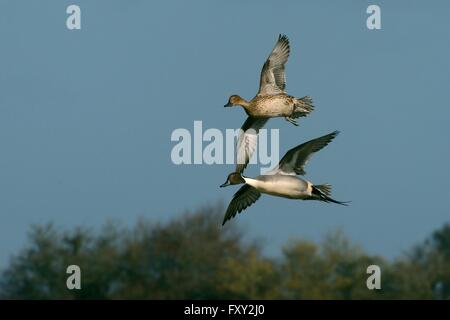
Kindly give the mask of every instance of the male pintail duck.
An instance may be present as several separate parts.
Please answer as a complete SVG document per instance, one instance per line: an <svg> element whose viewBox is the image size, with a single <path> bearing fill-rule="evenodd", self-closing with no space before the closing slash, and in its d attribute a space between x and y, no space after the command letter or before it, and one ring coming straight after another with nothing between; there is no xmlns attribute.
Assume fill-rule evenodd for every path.
<svg viewBox="0 0 450 320"><path fill-rule="evenodd" d="M248 116L247 119L241 128L241 132L238 138L237 149L237 163L236 172L243 172L256 147L256 137L259 131L265 124L269 118L276 117L283 117L292 124L297 125L296 119L307 115L313 110L312 99L307 96L302 98L298 98L288 95L285 91L285 64L288 59L290 51L289 41L286 35L280 35L277 42L270 55L263 66L260 77L260 86L257 94L252 100L247 101L238 95L231 95L225 107L229 107L239 105L243 107Z"/></svg>
<svg viewBox="0 0 450 320"><path fill-rule="evenodd" d="M228 207L223 220L223 225L230 219L253 204L261 195L261 193L292 199L311 200L317 200L327 202L331 202L347 206L347 202L338 201L331 198L331 184L314 185L308 181L300 178L295 175L305 175L304 167L311 155L324 147L338 135L338 130L331 133L304 143L288 151L279 162L278 166L273 169L270 173L253 178L245 177L238 172L234 172L229 175L226 182L219 187L238 184L245 184L234 195Z"/></svg>

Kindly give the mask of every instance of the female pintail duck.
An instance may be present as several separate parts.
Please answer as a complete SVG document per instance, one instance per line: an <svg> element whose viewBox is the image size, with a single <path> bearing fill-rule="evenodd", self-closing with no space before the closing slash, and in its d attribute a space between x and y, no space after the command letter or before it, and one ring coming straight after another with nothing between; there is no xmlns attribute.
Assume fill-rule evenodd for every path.
<svg viewBox="0 0 450 320"><path fill-rule="evenodd" d="M259 131L265 124L269 118L276 117L283 117L292 124L297 125L296 119L307 115L313 110L312 99L307 96L302 98L298 98L288 95L285 91L285 63L287 62L290 51L289 40L285 35L280 35L277 42L270 55L263 66L260 77L260 86L257 94L252 100L247 101L238 95L232 95L229 99L225 107L229 107L238 105L242 106L249 117L247 119L241 128L241 132L238 139L237 148L238 152L236 172L242 172L245 168L256 146L256 137Z"/></svg>
<svg viewBox="0 0 450 320"><path fill-rule="evenodd" d="M234 172L229 175L226 182L219 187L238 184L245 184L234 195L227 209L222 225L239 213L254 203L261 195L261 193L292 199L311 200L317 200L327 202L331 202L347 206L347 202L338 201L331 198L331 186L327 184L315 185L308 181L300 178L295 175L305 175L304 166L312 154L322 149L337 136L338 130L327 135L311 140L296 147L288 151L280 161L278 165L270 173L253 178L244 177L239 172Z"/></svg>

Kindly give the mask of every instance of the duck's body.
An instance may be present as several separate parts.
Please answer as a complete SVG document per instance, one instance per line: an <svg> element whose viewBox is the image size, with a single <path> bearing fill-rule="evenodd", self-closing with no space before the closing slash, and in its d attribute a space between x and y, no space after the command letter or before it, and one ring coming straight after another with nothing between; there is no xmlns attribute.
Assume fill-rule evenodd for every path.
<svg viewBox="0 0 450 320"><path fill-rule="evenodd" d="M272 170L268 175L261 175L254 178L244 177L238 172L231 173L226 181L221 187L237 184L245 184L235 194L228 207L224 218L223 223L232 218L237 214L258 200L261 194L268 194L274 196L292 199L309 200L315 200L346 205L346 203L335 200L331 198L331 186L327 184L318 185L314 185L310 182L296 176L305 174L304 167L311 154L317 152L328 144L338 133L337 131L327 135L311 140L296 147L288 151L280 161L277 167Z"/></svg>
<svg viewBox="0 0 450 320"><path fill-rule="evenodd" d="M290 51L289 39L284 35L280 35L276 44L261 70L259 91L255 97L249 101L242 98L238 95L231 95L225 107L238 106L243 107L248 117L242 127L242 131L238 140L237 149L237 161L236 172L242 172L245 168L256 146L256 137L259 131L271 117L283 117L292 124L297 125L297 118L306 116L313 110L312 99L307 96L301 98L297 98L286 93L285 64L288 59Z"/></svg>
<svg viewBox="0 0 450 320"><path fill-rule="evenodd" d="M292 199L302 199L302 200L312 197L312 184L308 181L302 179L295 176L277 174L274 175L261 175L254 178L243 177L245 183L253 187L260 192L265 194Z"/></svg>
<svg viewBox="0 0 450 320"><path fill-rule="evenodd" d="M306 115L311 110L308 110L308 102L303 100L307 98L299 99L283 93L280 94L263 96L258 95L248 102L242 104L247 115L253 117L273 118L274 117L298 118L299 116Z"/></svg>

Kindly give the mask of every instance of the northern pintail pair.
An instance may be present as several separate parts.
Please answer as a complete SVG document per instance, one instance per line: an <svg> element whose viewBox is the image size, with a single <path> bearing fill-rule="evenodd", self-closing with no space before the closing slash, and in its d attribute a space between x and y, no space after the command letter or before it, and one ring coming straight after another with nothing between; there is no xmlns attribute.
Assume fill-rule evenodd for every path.
<svg viewBox="0 0 450 320"><path fill-rule="evenodd" d="M331 188L329 184L316 185L296 176L305 174L304 167L311 155L324 147L338 135L337 131L309 141L289 150L283 157L277 166L267 174L251 178L242 175L256 147L258 131L265 125L269 118L276 117L282 117L297 126L296 119L308 115L313 109L311 97L296 98L287 94L285 90L285 67L290 51L288 37L280 35L276 44L269 57L266 61L261 71L259 92L250 102L237 95L232 95L225 107L239 105L243 107L248 116L241 129L237 142L236 171L228 175L227 181L220 187L241 184L245 184L234 195L228 207L222 225L258 200L262 193L291 199L316 200L335 203L347 206L347 202L338 201L331 198Z"/></svg>
<svg viewBox="0 0 450 320"><path fill-rule="evenodd" d="M227 209L222 225L258 200L262 193L291 199L312 200L317 200L327 202L331 202L347 206L347 202L338 201L331 198L331 185L328 184L316 185L295 175L305 175L304 167L311 155L324 147L337 136L338 130L331 133L304 143L288 151L283 157L275 168L265 175L261 175L254 178L245 177L240 173L234 172L229 175L225 183L219 187L240 184L245 184L234 195Z"/></svg>

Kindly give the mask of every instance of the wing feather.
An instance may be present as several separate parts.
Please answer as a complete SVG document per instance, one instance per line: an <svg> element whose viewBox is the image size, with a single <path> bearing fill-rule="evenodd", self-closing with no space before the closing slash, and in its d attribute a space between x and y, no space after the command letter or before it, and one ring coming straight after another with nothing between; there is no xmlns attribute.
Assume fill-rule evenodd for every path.
<svg viewBox="0 0 450 320"><path fill-rule="evenodd" d="M303 175L306 173L304 169L305 166L312 154L320 150L329 144L339 133L339 131L335 131L331 133L309 141L298 146L293 148L286 153L280 161L278 165L271 173L279 173L289 175Z"/></svg>
<svg viewBox="0 0 450 320"><path fill-rule="evenodd" d="M288 59L290 51L290 47L288 38L284 35L280 35L276 44L270 55L264 64L261 72L260 81L260 85L258 95L271 95L280 93L284 93L286 81L285 74L285 64Z"/></svg>
<svg viewBox="0 0 450 320"><path fill-rule="evenodd" d="M248 117L241 128L239 134L237 143L236 160L236 172L242 173L246 167L256 148L257 144L257 137L260 129L265 125L269 118L264 118Z"/></svg>
<svg viewBox="0 0 450 320"><path fill-rule="evenodd" d="M222 225L223 225L229 220L233 218L236 214L241 212L254 203L260 198L261 194L258 190L253 187L246 184L240 188L234 195L228 207L224 217Z"/></svg>

